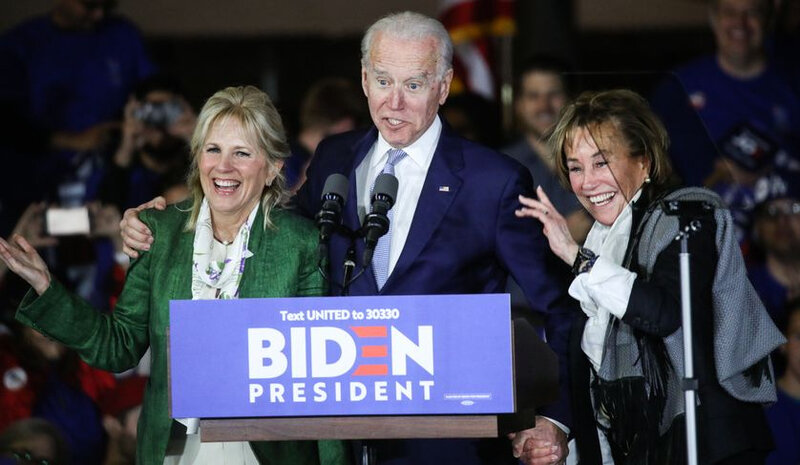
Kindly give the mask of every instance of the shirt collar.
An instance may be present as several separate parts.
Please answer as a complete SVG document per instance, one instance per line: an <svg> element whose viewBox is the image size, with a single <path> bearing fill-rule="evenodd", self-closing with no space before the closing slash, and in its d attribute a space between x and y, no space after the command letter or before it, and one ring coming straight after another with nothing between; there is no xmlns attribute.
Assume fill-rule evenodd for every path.
<svg viewBox="0 0 800 465"><path fill-rule="evenodd" d="M442 129L442 124L438 114L432 123L424 133L414 142L410 145L402 149L412 161L419 166L424 167L429 165L428 161L432 157ZM382 167L386 162L388 157L387 152L393 148L382 136L379 131L374 151L370 161L370 167L374 168L378 166Z"/></svg>

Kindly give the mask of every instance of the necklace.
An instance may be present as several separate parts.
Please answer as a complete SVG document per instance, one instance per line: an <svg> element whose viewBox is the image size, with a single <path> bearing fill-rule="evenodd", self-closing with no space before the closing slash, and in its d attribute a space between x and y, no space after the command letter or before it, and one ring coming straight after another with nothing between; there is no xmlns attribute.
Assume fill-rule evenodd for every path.
<svg viewBox="0 0 800 465"><path fill-rule="evenodd" d="M220 239L218 239L215 235L214 240L217 242L223 245L223 246L227 246L231 245L234 241L234 240L225 241Z"/></svg>

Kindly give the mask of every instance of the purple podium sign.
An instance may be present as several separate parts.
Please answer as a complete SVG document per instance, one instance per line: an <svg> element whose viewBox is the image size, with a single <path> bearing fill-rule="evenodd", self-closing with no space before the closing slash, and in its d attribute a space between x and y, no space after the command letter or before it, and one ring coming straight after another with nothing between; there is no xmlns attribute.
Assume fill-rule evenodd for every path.
<svg viewBox="0 0 800 465"><path fill-rule="evenodd" d="M195 301L171 301L170 310L171 413L174 418L194 417L207 418L365 415L456 414L494 414L514 412L514 403L509 295L505 294L479 295L393 296L290 298Z"/></svg>

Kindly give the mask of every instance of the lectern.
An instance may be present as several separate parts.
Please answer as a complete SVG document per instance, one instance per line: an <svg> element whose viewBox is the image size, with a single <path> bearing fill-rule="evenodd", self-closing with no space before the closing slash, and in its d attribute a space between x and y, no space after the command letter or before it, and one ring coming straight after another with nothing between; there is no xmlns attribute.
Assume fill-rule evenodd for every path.
<svg viewBox="0 0 800 465"><path fill-rule="evenodd" d="M525 319L511 320L507 294L496 295L343 297L172 302L170 330L170 407L173 418L200 417L202 442L337 439L464 438L496 437L534 426L536 409L558 399L558 363L555 355Z"/></svg>

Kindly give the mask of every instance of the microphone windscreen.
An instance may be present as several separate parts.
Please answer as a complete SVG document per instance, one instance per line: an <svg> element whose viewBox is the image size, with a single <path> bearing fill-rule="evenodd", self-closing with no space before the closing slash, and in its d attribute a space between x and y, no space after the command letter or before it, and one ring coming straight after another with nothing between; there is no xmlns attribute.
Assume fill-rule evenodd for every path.
<svg viewBox="0 0 800 465"><path fill-rule="evenodd" d="M391 198L392 203L396 200L399 183L397 178L393 175L386 173L381 173L376 179L373 191L373 199L377 194L382 194Z"/></svg>
<svg viewBox="0 0 800 465"><path fill-rule="evenodd" d="M323 198L329 194L335 194L339 196L343 199L347 199L347 195L349 190L349 181L345 176L339 173L334 173L327 178L323 188L322 195Z"/></svg>

